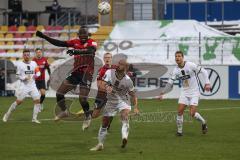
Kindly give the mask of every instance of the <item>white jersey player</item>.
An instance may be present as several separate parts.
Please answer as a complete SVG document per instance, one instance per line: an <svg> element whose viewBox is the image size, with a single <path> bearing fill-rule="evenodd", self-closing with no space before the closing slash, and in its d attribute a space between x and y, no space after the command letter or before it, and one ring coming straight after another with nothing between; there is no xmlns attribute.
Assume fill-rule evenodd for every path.
<svg viewBox="0 0 240 160"><path fill-rule="evenodd" d="M3 118L3 121L6 122L9 118L10 114L16 109L16 107L22 103L24 99L27 95L31 96L34 101L34 105L32 122L37 123L41 123L37 120L37 116L40 111L40 106L41 108L40 101L40 95L37 88L36 89L35 78L36 78L40 76L40 74L41 74L37 65L36 62L30 60L30 51L28 50L24 50L23 53L23 61L18 63L17 68L17 74L16 72L17 77L20 81L20 83L19 87L16 91L16 96L17 98L15 102L13 103L5 114Z"/></svg>
<svg viewBox="0 0 240 160"><path fill-rule="evenodd" d="M110 121L111 117L115 116L117 112L120 112L121 116L122 124L122 131L121 129L122 137L122 148L126 147L129 131L129 122L128 117L129 113L131 110L131 106L128 97L129 94L133 102L134 108L134 113L138 114L139 112L137 105L137 98L135 94L134 89L133 83L129 76L126 73L128 66L126 60L120 60L117 69L113 69L107 70L107 71L104 76L103 79L106 83L107 98L107 102L103 112L102 126L100 128L98 135L98 142L99 142L96 147L92 148L91 151L98 151L103 149L103 146L104 140L107 134L107 129L109 125L111 122Z"/></svg>
<svg viewBox="0 0 240 160"><path fill-rule="evenodd" d="M178 50L175 54L175 58L177 65L174 69L166 86L160 95L160 99L162 99L162 95L170 91L173 85L173 82L177 79L181 81L182 85L181 91L178 103L179 104L178 108L177 123L177 136L182 136L183 118L183 113L185 109L186 106L190 106L190 115L201 122L202 124L202 130L203 134L207 134L207 126L206 122L202 116L198 113L196 108L198 105L199 98L200 94L197 76L199 73L203 74L205 81L205 85L204 89L209 92L211 88L208 76L208 72L202 67L195 64L191 62L184 61L184 56L182 52Z"/></svg>

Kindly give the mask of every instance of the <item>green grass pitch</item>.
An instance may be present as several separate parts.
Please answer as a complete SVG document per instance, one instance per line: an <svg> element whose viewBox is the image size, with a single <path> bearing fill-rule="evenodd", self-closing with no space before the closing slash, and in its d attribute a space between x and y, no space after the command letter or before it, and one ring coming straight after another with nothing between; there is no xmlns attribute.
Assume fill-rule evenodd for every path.
<svg viewBox="0 0 240 160"><path fill-rule="evenodd" d="M121 126L119 117L115 117L105 143L105 149L100 152L90 152L89 149L97 144L97 133L102 119L94 119L90 128L84 132L80 129L82 124L80 121L70 122L60 122L56 123L47 119L53 118L53 108L55 105L55 98L47 98L45 102L45 110L39 114L39 119L46 119L39 125L31 123L32 111L32 101L28 99L13 113L8 123L0 122L0 160L118 160L122 159L127 160L187 160L191 159L196 160L240 160L240 101L220 100L204 100L200 101L199 110L203 117L207 118L209 131L207 135L202 135L199 122L195 121L184 123L184 137L175 137L176 130L175 121L155 122L142 122L130 121L130 129L129 142L126 149L120 149L121 141L121 137L120 130ZM177 100L166 100L162 101L154 100L139 100L139 106L142 112L151 112L176 111ZM13 102L14 98L2 98L0 100L0 114L1 118L11 103ZM80 108L76 100L74 104L76 109Z"/></svg>

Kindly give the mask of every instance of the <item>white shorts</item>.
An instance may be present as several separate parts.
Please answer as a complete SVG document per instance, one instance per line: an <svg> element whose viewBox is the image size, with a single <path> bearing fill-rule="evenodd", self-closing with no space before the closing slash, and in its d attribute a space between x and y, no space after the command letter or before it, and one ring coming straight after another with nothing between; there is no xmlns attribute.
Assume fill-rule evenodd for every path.
<svg viewBox="0 0 240 160"><path fill-rule="evenodd" d="M40 99L40 94L36 86L31 86L31 87L23 85L16 91L16 94L17 100L24 100L29 94L30 98L31 96L33 100L37 100Z"/></svg>
<svg viewBox="0 0 240 160"><path fill-rule="evenodd" d="M120 112L125 109L131 110L131 106L125 102L121 101L123 102L117 103L115 103L107 102L106 106L104 108L103 112L103 116L107 116L109 117L114 116L119 112Z"/></svg>
<svg viewBox="0 0 240 160"><path fill-rule="evenodd" d="M194 106L198 106L199 96L195 96L191 97L183 96L182 95L179 97L178 104L184 104L188 106L192 106L190 105Z"/></svg>

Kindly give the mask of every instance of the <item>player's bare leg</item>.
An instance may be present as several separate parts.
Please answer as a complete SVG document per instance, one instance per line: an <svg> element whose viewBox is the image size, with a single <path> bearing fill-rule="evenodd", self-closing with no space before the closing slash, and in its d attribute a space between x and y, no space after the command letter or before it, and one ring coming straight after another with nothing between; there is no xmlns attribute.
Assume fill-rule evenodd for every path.
<svg viewBox="0 0 240 160"><path fill-rule="evenodd" d="M80 86L80 89L79 100L85 115L85 118L83 122L82 129L83 130L87 129L90 125L91 121L91 114L89 110L89 106L88 97L90 90L90 88L86 86Z"/></svg>
<svg viewBox="0 0 240 160"><path fill-rule="evenodd" d="M196 108L198 107L191 105L190 108L190 115L196 119L197 120L201 122L202 126L202 133L205 134L206 134L208 130L206 122L204 118L198 113Z"/></svg>
<svg viewBox="0 0 240 160"><path fill-rule="evenodd" d="M121 131L122 135L122 143L121 147L124 148L125 148L125 147L127 144L128 137L129 131L129 121L128 116L130 111L129 109L125 109L121 111L121 115L122 127Z"/></svg>
<svg viewBox="0 0 240 160"><path fill-rule="evenodd" d="M102 125L99 130L98 137L98 144L94 147L89 150L92 151L99 151L103 150L104 146L103 148L104 141L106 137L108 131L107 130L107 129L109 125L110 121L108 116L104 116L102 119Z"/></svg>
<svg viewBox="0 0 240 160"><path fill-rule="evenodd" d="M67 108L65 102L65 97L64 95L76 87L75 85L69 84L71 83L67 80L64 80L61 85L58 89L56 95L57 101L57 105L60 107L61 111L55 118L55 121L61 120L60 119L68 116L69 114L67 110Z"/></svg>
<svg viewBox="0 0 240 160"><path fill-rule="evenodd" d="M34 100L33 115L32 121L33 123L37 123L40 124L41 123L37 118L39 112L41 112L41 108L40 99L35 99L37 100Z"/></svg>
<svg viewBox="0 0 240 160"><path fill-rule="evenodd" d="M12 103L8 110L4 115L3 120L3 122L7 122L11 114L16 108L16 107L22 103L22 100L18 100L18 99Z"/></svg>
<svg viewBox="0 0 240 160"><path fill-rule="evenodd" d="M179 104L178 107L178 112L176 120L177 126L177 136L182 136L183 134L183 115L185 108L185 104Z"/></svg>

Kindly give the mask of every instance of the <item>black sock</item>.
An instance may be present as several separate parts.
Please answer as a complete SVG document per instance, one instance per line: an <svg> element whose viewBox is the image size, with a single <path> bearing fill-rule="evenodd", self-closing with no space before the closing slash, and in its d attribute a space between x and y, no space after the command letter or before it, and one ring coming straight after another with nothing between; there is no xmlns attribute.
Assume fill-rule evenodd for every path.
<svg viewBox="0 0 240 160"><path fill-rule="evenodd" d="M87 118L91 113L89 111L89 104L87 100L83 100L85 101L80 101L81 105L86 116Z"/></svg>
<svg viewBox="0 0 240 160"><path fill-rule="evenodd" d="M65 111L66 110L65 99L64 95L60 94L56 94L57 102L58 106L60 107L62 111Z"/></svg>
<svg viewBox="0 0 240 160"><path fill-rule="evenodd" d="M45 95L41 95L40 100L41 105L42 104L45 98Z"/></svg>
<svg viewBox="0 0 240 160"><path fill-rule="evenodd" d="M109 124L107 128L108 131L110 128L111 122L112 124L113 117L109 117Z"/></svg>

